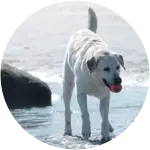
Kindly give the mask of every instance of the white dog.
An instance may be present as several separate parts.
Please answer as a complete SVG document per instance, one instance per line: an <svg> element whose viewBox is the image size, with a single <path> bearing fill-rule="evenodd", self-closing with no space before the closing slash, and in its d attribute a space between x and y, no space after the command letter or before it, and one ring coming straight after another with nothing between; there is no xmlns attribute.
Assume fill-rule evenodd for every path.
<svg viewBox="0 0 150 150"><path fill-rule="evenodd" d="M70 103L73 89L76 84L76 89L77 99L81 110L82 124L82 133L83 137L87 140L90 136L91 132L89 115L87 107L87 95L95 96L100 99L100 103L99 107L102 118L102 123L101 127L103 132L101 132L103 141L110 141L110 132L113 132L113 128L109 121L108 115L109 111L110 91L115 92L120 92L122 88L121 84L120 71L120 63L125 70L124 64L123 57L120 55L113 52L110 52L107 46L103 40L95 34L97 27L97 18L95 13L90 7L88 11L89 17L89 25L88 29L84 29L80 30L73 34L68 43L63 69L63 96L65 108L65 135L72 135L71 122L71 116Z"/></svg>

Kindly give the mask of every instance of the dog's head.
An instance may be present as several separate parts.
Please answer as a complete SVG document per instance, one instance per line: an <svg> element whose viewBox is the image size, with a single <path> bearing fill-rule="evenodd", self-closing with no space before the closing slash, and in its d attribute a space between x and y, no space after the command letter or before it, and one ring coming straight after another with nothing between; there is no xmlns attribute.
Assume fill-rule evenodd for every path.
<svg viewBox="0 0 150 150"><path fill-rule="evenodd" d="M122 80L120 76L120 65L125 69L123 57L119 54L115 53L103 52L101 53L96 55L91 57L91 58L87 60L87 67L90 74L92 74L93 77L94 75L94 80L103 80L104 84L111 90L109 91L116 92L120 92L122 88L121 84Z"/></svg>

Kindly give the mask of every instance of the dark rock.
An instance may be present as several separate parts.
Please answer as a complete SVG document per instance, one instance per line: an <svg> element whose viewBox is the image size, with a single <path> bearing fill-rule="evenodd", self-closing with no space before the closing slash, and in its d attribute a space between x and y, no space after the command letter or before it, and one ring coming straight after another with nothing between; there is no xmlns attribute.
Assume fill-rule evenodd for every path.
<svg viewBox="0 0 150 150"><path fill-rule="evenodd" d="M51 104L51 91L47 84L42 81L36 77L35 77L24 71L16 68L4 63L2 63L1 72L1 82L3 94L8 107L11 109L21 108L30 107L37 107L50 106Z"/></svg>

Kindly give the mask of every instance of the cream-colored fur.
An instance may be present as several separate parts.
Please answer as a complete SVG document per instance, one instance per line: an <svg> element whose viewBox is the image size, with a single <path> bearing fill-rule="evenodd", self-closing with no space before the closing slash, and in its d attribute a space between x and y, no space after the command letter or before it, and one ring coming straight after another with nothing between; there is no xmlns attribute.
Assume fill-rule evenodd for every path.
<svg viewBox="0 0 150 150"><path fill-rule="evenodd" d="M106 141L110 140L110 133L114 130L109 122L109 118L108 116L109 112L110 90L105 84L103 80L105 79L108 84L113 84L114 75L119 77L120 73L120 69L116 70L116 66L121 64L124 68L123 60L119 59L120 55L110 51L106 44L100 37L95 34L97 27L97 20L95 12L89 7L89 29L83 29L78 31L72 35L68 43L63 68L63 96L65 108L65 135L72 135L71 122L71 115L70 104L72 92L75 84L77 99L81 110L82 124L82 134L85 140L90 137L91 131L89 115L87 107L87 95L96 96L100 101L100 106L99 104L100 113L102 117L102 122L101 126L102 130L101 135L102 133L102 139ZM111 69L109 73L103 70L103 68L109 66Z"/></svg>

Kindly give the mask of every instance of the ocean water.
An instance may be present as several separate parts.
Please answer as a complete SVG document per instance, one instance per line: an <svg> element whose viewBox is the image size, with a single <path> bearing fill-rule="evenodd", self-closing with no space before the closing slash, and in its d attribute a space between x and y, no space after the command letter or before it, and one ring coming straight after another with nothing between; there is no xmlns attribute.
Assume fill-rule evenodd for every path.
<svg viewBox="0 0 150 150"><path fill-rule="evenodd" d="M12 114L18 123L30 134L41 141L50 145L62 148L70 148L74 149L94 147L100 145L101 131L101 119L98 108L99 100L93 97L88 97L88 105L91 122L92 132L91 138L87 141L82 140L81 133L81 123L80 110L74 93L73 93L71 106L72 110L72 122L73 136L63 136L64 126L64 108L62 98L62 94L61 77L63 60L67 42L72 33L79 29L87 27L87 10L90 5L95 11L98 18L98 30L97 34L103 38L110 48L124 56L125 65L127 70L126 71L122 70L123 90L118 94L111 94L110 113L110 121L115 129L111 136L115 138L128 128L135 119L140 111L144 103L147 94L149 70L147 57L143 46L137 34L127 22L113 11L101 6L83 2L64 2L45 7L32 15L19 26L12 36L6 48L3 59L6 62L14 66L24 70L38 77L47 83L53 91L52 100L53 106L51 107L11 110Z"/></svg>

